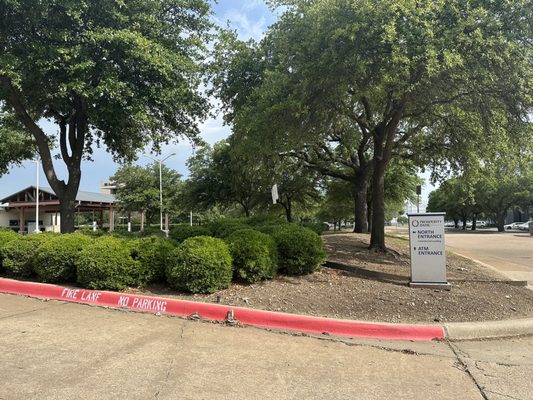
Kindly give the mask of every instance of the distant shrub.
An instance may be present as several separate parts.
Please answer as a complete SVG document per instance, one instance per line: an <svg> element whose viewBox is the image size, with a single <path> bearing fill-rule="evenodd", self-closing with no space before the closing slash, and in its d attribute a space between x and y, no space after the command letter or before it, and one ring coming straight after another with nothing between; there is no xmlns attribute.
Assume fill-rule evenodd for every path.
<svg viewBox="0 0 533 400"><path fill-rule="evenodd" d="M78 257L77 280L82 286L92 289L122 289L136 283L136 277L140 276L141 263L134 260L131 256L131 250L127 241L108 235L99 238L85 248L80 252Z"/></svg>
<svg viewBox="0 0 533 400"><path fill-rule="evenodd" d="M14 240L18 240L19 234L14 231L10 229L6 229L0 228L0 271L2 268L4 255L3 254L3 248L10 242Z"/></svg>
<svg viewBox="0 0 533 400"><path fill-rule="evenodd" d="M139 232L138 235L142 237L150 236L154 236L165 237L166 233L161 230L160 226L154 227L156 226L149 226L144 228L144 230Z"/></svg>
<svg viewBox="0 0 533 400"><path fill-rule="evenodd" d="M310 229L319 235L320 235L325 231L329 230L329 226L327 223L319 222L315 223L307 222L301 224L302 226Z"/></svg>
<svg viewBox="0 0 533 400"><path fill-rule="evenodd" d="M252 229L235 231L226 240L229 246L230 252L233 258L233 265L234 277L241 280L252 283L268 278L272 278L276 275L277 269L277 251L276 244L272 238L268 235Z"/></svg>
<svg viewBox="0 0 533 400"><path fill-rule="evenodd" d="M268 215L258 215L249 218L245 220L245 223L253 227L256 227L268 225L283 225L287 224L287 223L286 219L274 216Z"/></svg>
<svg viewBox="0 0 533 400"><path fill-rule="evenodd" d="M176 246L172 240L155 236L151 236L138 239L130 242L130 245L132 258L140 263L137 276L133 277L137 285L142 286L154 281L164 279L166 267L170 264L172 256Z"/></svg>
<svg viewBox="0 0 533 400"><path fill-rule="evenodd" d="M127 240L134 239L138 236L133 232L130 232L126 230L115 230L111 232L110 231L109 235L119 238L125 239Z"/></svg>
<svg viewBox="0 0 533 400"><path fill-rule="evenodd" d="M211 236L224 239L230 235L235 231L244 229L249 228L241 219L237 219L223 218L210 223L208 226L211 232Z"/></svg>
<svg viewBox="0 0 533 400"><path fill-rule="evenodd" d="M33 270L36 252L40 245L54 235L50 234L30 234L32 235L19 236L14 240L12 240L3 247L2 251L4 259L3 261L3 265L6 270L15 276L22 277L27 277L33 274Z"/></svg>
<svg viewBox="0 0 533 400"><path fill-rule="evenodd" d="M79 229L77 232L87 236L89 237L96 238L100 237L106 234L103 230L97 229L98 230L94 230L91 228L86 227Z"/></svg>
<svg viewBox="0 0 533 400"><path fill-rule="evenodd" d="M53 283L70 280L76 278L76 269L78 256L81 250L92 243L94 239L80 233L74 233L70 234L56 235L50 237L39 246L35 254L35 259L33 265L35 273L40 281Z"/></svg>
<svg viewBox="0 0 533 400"><path fill-rule="evenodd" d="M172 228L170 232L170 237L180 243L187 239L191 237L202 236L211 236L211 231L206 226L192 225L194 226L184 225L177 225Z"/></svg>
<svg viewBox="0 0 533 400"><path fill-rule="evenodd" d="M307 228L296 225L287 225L273 233L273 237L277 245L279 261L278 262L280 269L292 275L302 275L314 272L325 260L325 253L322 240L316 233Z"/></svg>
<svg viewBox="0 0 533 400"><path fill-rule="evenodd" d="M175 288L189 291L195 293L211 293L229 287L231 283L232 273L232 259L227 245L220 239L204 236L188 238L175 250L172 262L167 269L167 279L170 285Z"/></svg>

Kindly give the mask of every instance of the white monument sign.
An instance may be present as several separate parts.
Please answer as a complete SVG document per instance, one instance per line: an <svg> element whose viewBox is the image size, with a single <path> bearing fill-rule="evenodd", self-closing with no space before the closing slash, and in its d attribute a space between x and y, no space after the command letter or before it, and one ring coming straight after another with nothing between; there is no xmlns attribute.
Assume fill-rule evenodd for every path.
<svg viewBox="0 0 533 400"><path fill-rule="evenodd" d="M409 222L409 233L411 264L411 279L410 286L449 286L447 281L446 274L445 239L444 219L445 213L418 213L416 214L408 214Z"/></svg>

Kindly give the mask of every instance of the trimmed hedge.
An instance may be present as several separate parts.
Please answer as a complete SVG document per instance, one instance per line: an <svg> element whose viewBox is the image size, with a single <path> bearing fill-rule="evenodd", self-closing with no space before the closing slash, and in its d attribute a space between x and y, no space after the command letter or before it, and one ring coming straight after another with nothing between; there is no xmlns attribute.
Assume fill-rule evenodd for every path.
<svg viewBox="0 0 533 400"><path fill-rule="evenodd" d="M148 283L158 280L164 280L166 268L170 263L176 246L172 240L155 236L151 236L138 239L130 242L131 254L133 259L138 261L141 265L138 271L138 276L134 277L137 283L142 286Z"/></svg>
<svg viewBox="0 0 533 400"><path fill-rule="evenodd" d="M84 248L78 255L77 281L83 286L92 289L116 289L121 290L128 286L138 284L137 278L141 275L140 271L142 267L140 262L134 260L131 256L131 250L127 241L110 236L103 236Z"/></svg>
<svg viewBox="0 0 533 400"><path fill-rule="evenodd" d="M18 233L10 229L6 229L0 228L0 271L2 268L2 264L4 256L3 253L3 248L10 242L18 239L19 235Z"/></svg>
<svg viewBox="0 0 533 400"><path fill-rule="evenodd" d="M236 231L245 229L249 229L249 226L245 224L242 220L238 219L232 219L229 218L225 219L220 219L213 222L208 225L210 231L212 236L218 238L226 238Z"/></svg>
<svg viewBox="0 0 533 400"><path fill-rule="evenodd" d="M172 228L170 232L170 237L180 243L187 239L191 237L202 236L211 236L211 231L206 226L202 226L194 225L193 226L187 225L179 225Z"/></svg>
<svg viewBox="0 0 533 400"><path fill-rule="evenodd" d="M274 216L266 215L258 215L249 218L245 220L245 223L253 227L259 227L267 225L285 225L289 223L286 220L286 219Z"/></svg>
<svg viewBox="0 0 533 400"><path fill-rule="evenodd" d="M277 269L277 250L275 241L268 235L252 229L238 230L225 239L229 246L230 252L233 258L233 269L235 278L251 283L259 281L263 279L272 278L276 275Z"/></svg>
<svg viewBox="0 0 533 400"><path fill-rule="evenodd" d="M326 256L321 238L316 233L309 229L298 225L288 225L278 229L273 233L273 237L277 245L279 261L279 269L284 271L291 275L302 275L311 273L317 270L325 260Z"/></svg>
<svg viewBox="0 0 533 400"><path fill-rule="evenodd" d="M36 252L33 265L35 273L40 281L52 283L66 281L76 278L78 256L82 249L91 244L95 240L87 236L77 232L71 234L55 235L50 237L40 245Z"/></svg>
<svg viewBox="0 0 533 400"><path fill-rule="evenodd" d="M212 293L220 289L228 288L230 286L232 277L232 259L228 247L225 242L220 239L204 236L200 236L187 239L175 250L172 262L167 269L167 281L174 288L189 291L195 293Z"/></svg>
<svg viewBox="0 0 533 400"><path fill-rule="evenodd" d="M4 259L3 262L3 267L11 274L18 277L27 277L32 275L34 271L34 264L36 252L40 245L54 235L52 234L30 234L32 235L20 236L6 244L3 248L2 251Z"/></svg>

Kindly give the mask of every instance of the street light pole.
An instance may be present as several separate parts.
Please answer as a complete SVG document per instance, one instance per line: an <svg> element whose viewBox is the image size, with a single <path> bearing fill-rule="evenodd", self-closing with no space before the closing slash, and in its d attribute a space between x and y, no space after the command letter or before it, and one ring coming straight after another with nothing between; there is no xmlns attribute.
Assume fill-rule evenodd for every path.
<svg viewBox="0 0 533 400"><path fill-rule="evenodd" d="M164 232L163 225L163 194L162 173L162 163L171 157L176 155L176 153L173 153L162 159L157 159L151 156L144 154L144 156L151 159L159 164L159 169L160 191L160 230Z"/></svg>

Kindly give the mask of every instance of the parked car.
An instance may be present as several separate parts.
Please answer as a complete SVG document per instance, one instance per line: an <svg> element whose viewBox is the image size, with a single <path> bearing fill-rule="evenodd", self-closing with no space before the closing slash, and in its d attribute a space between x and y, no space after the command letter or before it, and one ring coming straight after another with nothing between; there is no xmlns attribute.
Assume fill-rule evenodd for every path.
<svg viewBox="0 0 533 400"><path fill-rule="evenodd" d="M529 224L531 221L529 222L522 223L518 225L517 224L517 229L520 230L529 231Z"/></svg>
<svg viewBox="0 0 533 400"><path fill-rule="evenodd" d="M518 226L523 224L523 222L513 222L513 223L506 225L504 225L504 229L507 230L517 230L519 229Z"/></svg>

